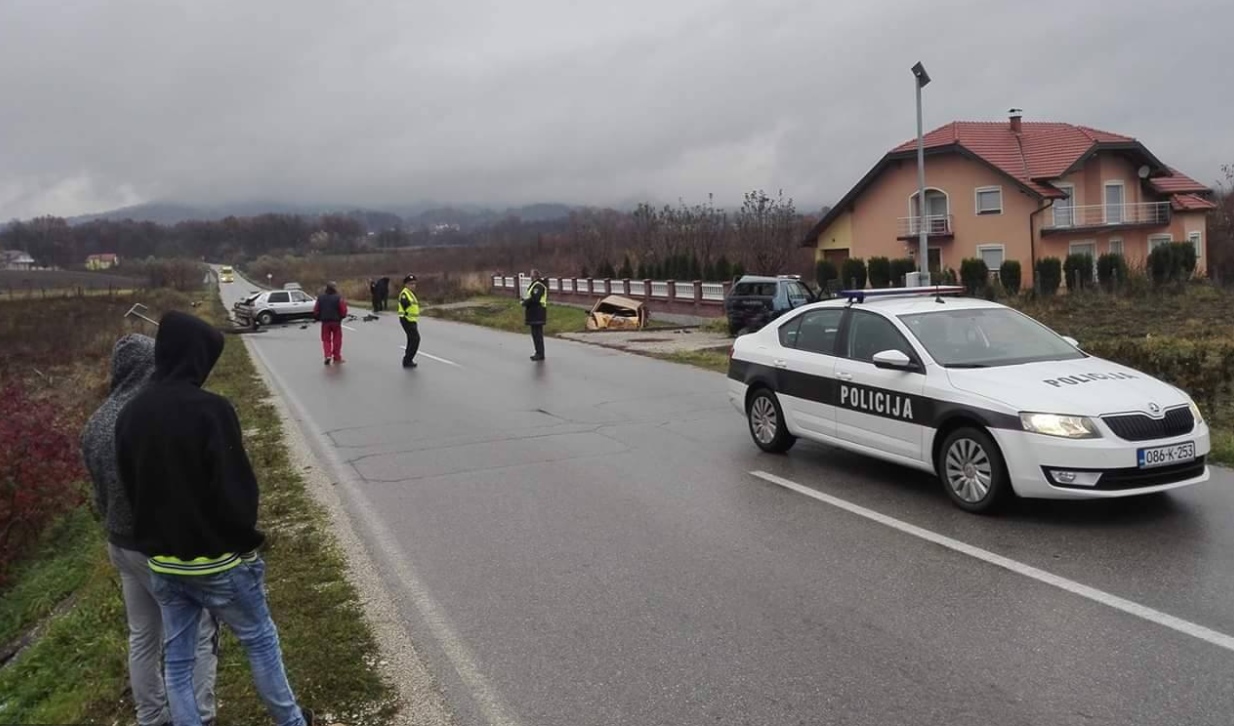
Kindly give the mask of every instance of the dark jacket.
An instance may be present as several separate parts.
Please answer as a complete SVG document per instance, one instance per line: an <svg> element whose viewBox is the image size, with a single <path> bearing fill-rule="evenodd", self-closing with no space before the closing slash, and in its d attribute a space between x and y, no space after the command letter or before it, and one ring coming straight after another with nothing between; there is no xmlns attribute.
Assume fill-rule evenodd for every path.
<svg viewBox="0 0 1234 726"><path fill-rule="evenodd" d="M318 296L313 313L314 319L323 322L341 322L348 313L346 302L339 293L326 293Z"/></svg>
<svg viewBox="0 0 1234 726"><path fill-rule="evenodd" d="M532 281L528 289L528 294L522 303L525 309L525 325L545 325L547 320L547 294L548 290L547 283L539 278Z"/></svg>
<svg viewBox="0 0 1234 726"><path fill-rule="evenodd" d="M93 483L95 505L104 521L109 543L125 549L136 549L133 531L133 517L127 494L121 484L117 467L115 430L118 417L122 409L148 382L155 368L155 340L145 335L133 334L122 337L114 346L111 363L111 385L108 397L85 424L81 437L82 456Z"/></svg>
<svg viewBox="0 0 1234 726"><path fill-rule="evenodd" d="M120 478L133 509L136 549L149 556L162 555L188 559L254 551L265 539L256 528L259 492L255 476L244 448L239 420L232 405L224 398L201 388L225 347L223 335L196 316L171 311L162 318L155 343L155 370L151 382L123 408L116 423L116 446Z"/></svg>

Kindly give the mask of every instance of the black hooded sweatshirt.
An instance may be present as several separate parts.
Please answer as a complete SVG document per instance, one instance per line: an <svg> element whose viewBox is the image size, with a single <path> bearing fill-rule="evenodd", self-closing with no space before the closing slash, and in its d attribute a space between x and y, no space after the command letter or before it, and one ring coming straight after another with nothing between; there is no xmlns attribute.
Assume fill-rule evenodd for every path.
<svg viewBox="0 0 1234 726"><path fill-rule="evenodd" d="M256 529L259 492L254 473L243 445L240 423L233 407L225 398L201 389L224 347L223 335L196 316L174 311L162 316L155 344L155 371L149 384L123 408L116 422L116 450L120 476L133 509L135 544L147 556L171 556L184 560L252 552L261 545L265 537Z"/></svg>

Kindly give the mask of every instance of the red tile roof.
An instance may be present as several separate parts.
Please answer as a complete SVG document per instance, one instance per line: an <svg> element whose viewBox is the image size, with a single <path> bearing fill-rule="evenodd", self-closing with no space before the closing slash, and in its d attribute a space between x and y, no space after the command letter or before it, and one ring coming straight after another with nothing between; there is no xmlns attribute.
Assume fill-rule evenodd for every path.
<svg viewBox="0 0 1234 726"><path fill-rule="evenodd" d="M1170 199L1173 211L1201 211L1218 208L1215 203L1192 194L1174 194Z"/></svg>
<svg viewBox="0 0 1234 726"><path fill-rule="evenodd" d="M1134 138L1087 127L1063 123L1039 122L1022 122L1019 135L1012 131L1009 122L971 122L957 121L936 129L925 136L924 144L927 149L955 145L961 146L1043 196L1052 197L1064 196L1058 190L1041 182L1061 176L1097 143L1137 143ZM910 140L893 149L891 153L902 153L916 150L916 140Z"/></svg>
<svg viewBox="0 0 1234 726"><path fill-rule="evenodd" d="M1171 167L1172 176L1149 179L1149 184L1154 190L1164 194L1199 193L1208 192L1209 188Z"/></svg>

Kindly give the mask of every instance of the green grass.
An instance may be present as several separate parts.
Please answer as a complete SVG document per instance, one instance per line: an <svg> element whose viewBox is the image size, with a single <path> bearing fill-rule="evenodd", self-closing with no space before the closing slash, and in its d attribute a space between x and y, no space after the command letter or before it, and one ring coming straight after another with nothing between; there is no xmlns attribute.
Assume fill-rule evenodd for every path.
<svg viewBox="0 0 1234 726"><path fill-rule="evenodd" d="M81 508L68 514L44 533L39 546L14 573L13 586L4 591L0 603L0 644L7 644L50 613L61 601L85 583L104 545L102 530L86 508Z"/></svg>
<svg viewBox="0 0 1234 726"><path fill-rule="evenodd" d="M423 315L459 322L469 323L512 332L528 332L524 320L524 310L519 301L512 298L483 297L473 300L475 306L456 308L426 308ZM551 336L574 332L584 332L586 328L587 312L579 308L561 305L554 305L550 303L545 334Z"/></svg>
<svg viewBox="0 0 1234 726"><path fill-rule="evenodd" d="M727 374L729 363L727 347L722 349L707 349L659 354L654 354L652 357L683 364L691 365L720 373Z"/></svg>
<svg viewBox="0 0 1234 726"><path fill-rule="evenodd" d="M279 631L289 676L300 700L320 713L333 715L350 726L381 726L388 723L396 707L394 692L374 668L379 657L376 641L364 617L357 592L345 578L345 560L330 536L326 513L314 502L289 458L277 413L241 339L229 336L226 348L206 387L233 401L247 435L245 444L263 489L259 525L268 537L265 550L270 606ZM32 646L0 673L0 723L47 724L88 723L132 723L133 709L127 698L126 627L118 576L108 561L100 526L83 510L67 518L42 552L23 568L0 604L0 624L10 633L20 632L54 607L69 591L77 594L73 608L51 620ZM225 631L218 670L219 722L237 726L269 724L268 716L256 696L247 660L235 639ZM206 316L222 316L221 305L215 305Z"/></svg>

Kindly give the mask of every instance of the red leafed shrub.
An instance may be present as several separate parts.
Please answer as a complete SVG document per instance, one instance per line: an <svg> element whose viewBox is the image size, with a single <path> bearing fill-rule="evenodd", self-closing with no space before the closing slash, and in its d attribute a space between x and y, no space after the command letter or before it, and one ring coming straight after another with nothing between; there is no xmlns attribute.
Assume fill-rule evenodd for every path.
<svg viewBox="0 0 1234 726"><path fill-rule="evenodd" d="M13 563L57 516L83 503L83 490L80 484L85 476L79 453L78 434L59 412L52 401L35 399L18 385L7 385L0 392L0 461L0 585L4 582Z"/></svg>

